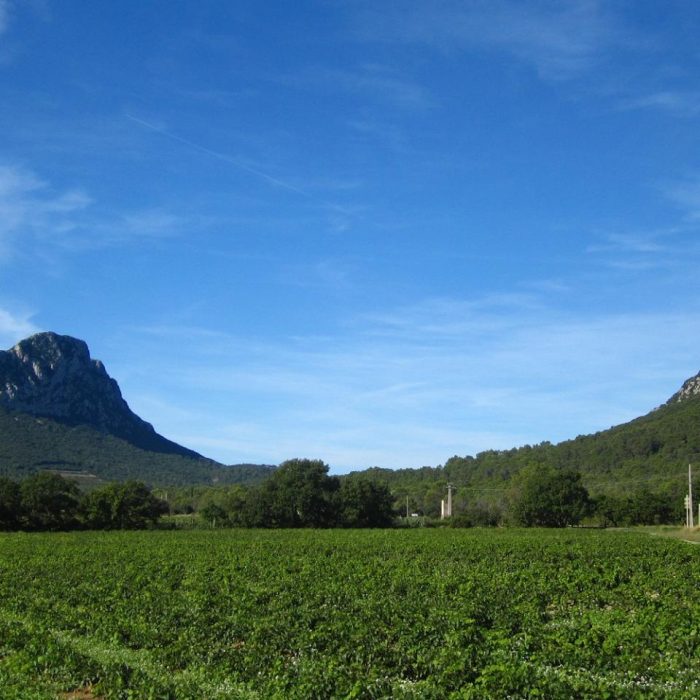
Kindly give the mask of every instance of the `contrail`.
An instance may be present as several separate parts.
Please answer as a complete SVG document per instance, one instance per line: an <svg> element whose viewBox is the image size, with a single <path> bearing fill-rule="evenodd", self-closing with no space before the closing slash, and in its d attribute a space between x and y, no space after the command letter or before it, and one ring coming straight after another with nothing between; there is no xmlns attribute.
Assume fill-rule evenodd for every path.
<svg viewBox="0 0 700 700"><path fill-rule="evenodd" d="M125 113L126 118L140 125L158 133L170 139L185 145L193 149L218 159L265 180L275 185L283 188L310 199L314 199L313 195L308 192L264 172L246 165L238 159L213 150L172 133L165 129L129 114ZM337 207L327 202L322 202L330 206Z"/></svg>

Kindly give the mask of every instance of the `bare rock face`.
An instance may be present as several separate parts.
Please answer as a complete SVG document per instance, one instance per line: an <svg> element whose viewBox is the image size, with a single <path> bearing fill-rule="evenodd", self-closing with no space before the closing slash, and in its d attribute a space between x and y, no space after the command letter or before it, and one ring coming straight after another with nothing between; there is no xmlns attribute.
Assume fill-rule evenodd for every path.
<svg viewBox="0 0 700 700"><path fill-rule="evenodd" d="M668 402L670 404L680 402L700 396L700 372L699 374L685 381L680 390L674 394Z"/></svg>
<svg viewBox="0 0 700 700"><path fill-rule="evenodd" d="M88 347L84 341L68 336L45 332L32 336L20 342L8 351L0 351L0 408L50 418L73 425L88 425L147 449L199 456L157 434L151 425L132 412L123 397L116 381L109 376L100 360L91 359Z"/></svg>

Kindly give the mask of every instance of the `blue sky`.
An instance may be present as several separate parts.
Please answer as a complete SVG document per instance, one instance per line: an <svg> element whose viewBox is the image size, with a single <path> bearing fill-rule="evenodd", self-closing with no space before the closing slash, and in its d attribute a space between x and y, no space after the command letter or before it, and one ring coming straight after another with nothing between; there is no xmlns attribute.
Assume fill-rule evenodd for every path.
<svg viewBox="0 0 700 700"><path fill-rule="evenodd" d="M696 1L535 0L246 2L0 0L0 347L5 348L34 331L51 330L83 338L119 383L130 406L166 436L221 461L274 463L296 456L322 458L338 473L354 468L438 465L451 456L574 437L632 419L662 402L700 368L700 6Z"/></svg>

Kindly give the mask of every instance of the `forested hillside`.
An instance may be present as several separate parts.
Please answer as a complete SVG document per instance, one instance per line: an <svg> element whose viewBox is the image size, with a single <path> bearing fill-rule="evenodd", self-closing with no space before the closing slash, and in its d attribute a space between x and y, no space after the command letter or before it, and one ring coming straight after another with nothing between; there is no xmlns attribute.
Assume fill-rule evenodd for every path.
<svg viewBox="0 0 700 700"><path fill-rule="evenodd" d="M367 470L375 477L389 484L399 509L438 515L440 499L445 498L447 483L454 484L455 512L474 505L487 506L504 502L512 476L530 464L570 469L581 473L585 486L593 496L621 496L644 490L681 500L687 489L687 464L700 459L700 397L692 396L681 401L670 402L644 416L625 424L590 435L582 436L555 445L547 442L532 446L528 445L508 450L485 451L474 456L453 456L442 467L398 470L375 469Z"/></svg>
<svg viewBox="0 0 700 700"><path fill-rule="evenodd" d="M228 468L210 459L143 450L118 437L104 433L85 425L70 426L47 418L40 418L21 413L12 413L0 408L0 475L15 478L22 478L38 470L45 469L76 473L82 483L136 479L157 486L193 484L238 483L252 484L260 482L270 474L272 467L256 465L235 465Z"/></svg>

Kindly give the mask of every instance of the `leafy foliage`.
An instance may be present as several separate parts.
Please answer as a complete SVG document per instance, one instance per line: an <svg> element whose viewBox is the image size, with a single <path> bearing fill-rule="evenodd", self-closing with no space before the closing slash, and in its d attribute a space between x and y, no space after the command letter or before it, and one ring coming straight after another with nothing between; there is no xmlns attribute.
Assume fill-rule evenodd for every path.
<svg viewBox="0 0 700 700"><path fill-rule="evenodd" d="M461 524L487 524L495 519L487 514L505 516L513 478L526 467L533 466L544 469L570 470L581 474L581 483L595 500L607 505L594 513L600 523L678 523L683 521L683 499L687 486L687 464L700 462L700 397L661 406L647 415L625 424L592 435L582 436L554 445L548 442L506 450L488 450L473 456L452 456L442 467L398 470L371 469L364 472L389 485L395 498L394 509L403 510L407 502L410 510L433 517L440 514L440 500L445 498L447 483L455 485L454 511Z"/></svg>
<svg viewBox="0 0 700 700"><path fill-rule="evenodd" d="M625 495L642 483L655 493L672 495L676 500L681 499L685 489L684 480L688 463L700 458L700 399L692 399L677 403L665 405L636 420L592 435L582 436L554 445L546 443L509 450L483 452L474 457L453 457L444 465L444 478L476 488L480 486L494 488L507 483L513 475L529 465L567 469L580 473L584 484L592 494Z"/></svg>
<svg viewBox="0 0 700 700"><path fill-rule="evenodd" d="M261 521L255 524L270 527L326 527L334 525L336 521L335 495L339 487L338 479L328 476L328 466L319 460L293 459L282 463L272 476L261 486L260 497L260 509Z"/></svg>
<svg viewBox="0 0 700 700"><path fill-rule="evenodd" d="M154 524L168 509L167 503L155 497L143 483L134 481L107 485L84 494L79 489L75 483L53 472L39 472L18 483L6 478L0 478L0 530L68 530L81 528L94 529L140 529Z"/></svg>
<svg viewBox="0 0 700 700"><path fill-rule="evenodd" d="M613 496L601 495L593 502L595 514L602 526L653 525L664 524L679 520L678 506L660 494L651 492L647 487L641 487L624 496Z"/></svg>
<svg viewBox="0 0 700 700"><path fill-rule="evenodd" d="M270 478L259 487L245 491L237 488L221 489L200 510L205 521L234 526L275 528L326 527L388 527L393 521L392 497L386 485L368 478L341 478L329 476L328 465L319 460L293 459L282 463Z"/></svg>
<svg viewBox="0 0 700 700"><path fill-rule="evenodd" d="M387 485L365 477L351 477L342 479L340 489L340 504L339 523L345 527L388 527L392 525L394 519L393 512L393 498Z"/></svg>
<svg viewBox="0 0 700 700"><path fill-rule="evenodd" d="M106 481L140 480L153 485L163 486L191 484L241 483L252 484L262 482L273 470L272 466L238 465L227 467L208 459L146 450L135 446L125 440L83 425L70 426L47 418L39 418L21 413L11 413L0 407L0 476L22 478L40 470L51 469L72 472L85 483L97 485Z"/></svg>
<svg viewBox="0 0 700 700"><path fill-rule="evenodd" d="M484 525L500 523L506 518L513 478L529 464L543 469L572 470L581 474L581 482L598 504L593 516L602 524L682 522L687 464L700 456L700 397L668 404L633 422L555 445L548 443L508 450L489 450L473 456L453 456L441 467L392 470L374 468L356 473L389 490L393 497L392 510L438 518L448 482L455 484L454 511L460 525ZM66 426L53 421L0 411L0 474L17 478L48 468L74 473L86 485L98 486L106 480L121 481L137 479L170 490L169 502L176 511L201 510L210 501L219 503L226 512L226 523L233 525L294 524L299 520L281 482L274 487L254 488L249 493L224 487L228 484L260 485L274 472L274 468L243 464L227 468L210 461L141 450L124 441L83 426ZM337 512L344 476L319 502L317 527L328 520L329 509ZM199 488L198 484L214 485L211 490ZM225 503L231 493L233 500Z"/></svg>
<svg viewBox="0 0 700 700"><path fill-rule="evenodd" d="M0 477L0 530L12 530L19 526L19 518L21 510L21 493L19 483L5 477Z"/></svg>
<svg viewBox="0 0 700 700"><path fill-rule="evenodd" d="M20 485L21 501L21 518L29 529L42 530L53 530L70 529L76 525L80 494L78 487L74 482L64 479L60 475L49 472L40 472L25 479Z"/></svg>
<svg viewBox="0 0 700 700"><path fill-rule="evenodd" d="M564 527L577 524L590 510L590 502L588 493L581 483L580 474L569 470L558 470L551 467L530 466L517 473L511 492L511 515L517 524L530 527Z"/></svg>
<svg viewBox="0 0 700 700"><path fill-rule="evenodd" d="M176 698L180 700L242 698L324 699L329 698L395 698L429 700L484 698L636 698L654 700L690 700L700 696L700 652L696 641L700 594L696 581L700 550L680 542L642 535L582 530L444 530L362 531L333 530L70 533L0 536L0 686L5 698L51 699L90 684L96 696L114 698Z"/></svg>
<svg viewBox="0 0 700 700"><path fill-rule="evenodd" d="M89 529L141 529L155 523L161 516L168 512L167 504L154 496L143 483L132 481L112 484L89 493L83 498L80 508L82 522Z"/></svg>

